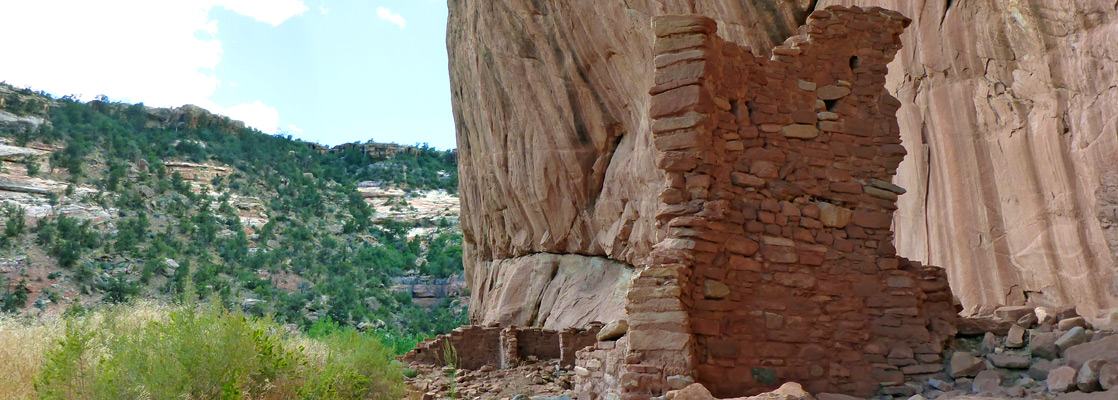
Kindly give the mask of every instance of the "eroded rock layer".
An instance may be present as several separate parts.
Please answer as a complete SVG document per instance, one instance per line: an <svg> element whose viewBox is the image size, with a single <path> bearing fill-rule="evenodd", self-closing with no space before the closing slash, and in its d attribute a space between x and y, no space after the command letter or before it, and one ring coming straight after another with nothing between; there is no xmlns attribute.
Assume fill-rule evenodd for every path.
<svg viewBox="0 0 1118 400"><path fill-rule="evenodd" d="M779 2L752 0L699 1L639 0L623 2L451 1L448 37L455 113L458 124L467 270L476 269L481 263L544 252L606 256L635 266L664 237L652 218L658 199L643 188L660 184L650 144L647 87L654 85L649 19L657 15L698 13L718 20L720 35L761 55L793 34L810 11L832 5L880 6L898 11L915 21L902 37L903 49L891 65L886 88L900 100L899 126L909 156L899 168L896 183L910 191L899 199L895 223L897 250L906 257L946 267L955 293L969 312L1000 304L1074 304L1087 316L1118 305L1118 285L1114 249L1118 249L1118 197L1113 189L1118 169L1118 91L1118 2L1111 0L1048 1L842 0Z"/></svg>
<svg viewBox="0 0 1118 400"><path fill-rule="evenodd" d="M470 272L469 280L479 283L471 293L471 319L482 325L498 324L502 326L538 326L549 329L586 328L591 322L607 322L624 317L625 297L633 271L631 266L601 257L591 257L578 255L537 254L528 256L478 263Z"/></svg>
<svg viewBox="0 0 1118 400"><path fill-rule="evenodd" d="M900 199L896 220L897 247L901 254L948 268L953 291L971 311L983 305L1025 303L1077 305L1083 314L1093 316L1101 309L1118 307L1115 255L1118 239L1114 223L1115 197L1111 189L1118 158L1118 2L1111 0L1046 1L823 0L819 6L835 4L877 6L897 10L915 21L902 37L904 46L891 66L887 86L903 103L898 113L902 137L910 155L899 169L897 183L911 191Z"/></svg>
<svg viewBox="0 0 1118 400"><path fill-rule="evenodd" d="M639 0L622 2L502 0L498 1L451 1L448 35L449 58L458 141L466 270L472 292L477 293L496 288L483 288L481 279L489 262L540 253L579 254L605 257L635 265L664 235L653 219L659 201L649 188L662 186L663 177L655 165L648 113L653 74L650 19L656 15L697 13L719 17L727 39L769 50L804 20L812 2L725 1ZM502 306L484 301L473 302L475 320Z"/></svg>

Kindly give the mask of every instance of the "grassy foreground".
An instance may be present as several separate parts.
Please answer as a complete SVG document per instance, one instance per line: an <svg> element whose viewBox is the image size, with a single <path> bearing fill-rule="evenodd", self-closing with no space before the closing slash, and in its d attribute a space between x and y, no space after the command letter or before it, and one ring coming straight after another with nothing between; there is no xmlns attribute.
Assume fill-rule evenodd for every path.
<svg viewBox="0 0 1118 400"><path fill-rule="evenodd" d="M312 337L288 330L268 318L258 318L228 311L217 305L190 307L142 303L116 306L48 322L29 323L0 317L0 398L7 399L335 399L398 399L403 396L402 373L391 361L391 353L374 338L349 329L320 330Z"/></svg>

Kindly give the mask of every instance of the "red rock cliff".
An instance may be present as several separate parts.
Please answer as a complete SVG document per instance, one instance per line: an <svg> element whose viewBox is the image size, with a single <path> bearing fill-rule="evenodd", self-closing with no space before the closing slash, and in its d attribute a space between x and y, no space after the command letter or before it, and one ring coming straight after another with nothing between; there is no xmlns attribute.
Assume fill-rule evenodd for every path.
<svg viewBox="0 0 1118 400"><path fill-rule="evenodd" d="M1118 230L1114 225L1116 193L1110 185L1118 170L1118 6L1115 0L1048 1L1044 0L990 1L860 0L821 2L820 6L835 4L877 6L897 10L915 21L902 37L903 48L890 68L887 87L903 103L898 115L908 156L902 165L896 183L910 190L901 199L895 221L899 254L947 268L953 291L969 309L986 304L1022 304L1027 298L1039 303L1076 304L1084 314L1118 306L1118 290L1114 250L1118 250Z"/></svg>
<svg viewBox="0 0 1118 400"><path fill-rule="evenodd" d="M908 155L894 182L907 189L894 219L898 254L947 268L953 289L969 310L985 304L1018 304L1027 300L1078 305L1085 314L1118 305L1114 251L1118 244L1118 90L1118 5L1114 0L1050 1L876 0L774 2L755 0L696 1L636 0L626 2L495 0L491 1L451 1L448 43L459 152L467 278L473 294L472 316L476 321L562 326L615 317L630 268L664 236L653 221L660 183L651 143L648 88L654 85L650 20L656 15L697 13L715 18L724 39L764 52L790 37L811 10L834 4L876 6L897 10L915 21L902 37L903 48L891 66L886 87L901 101L898 123ZM590 286L570 272L592 263L599 279ZM578 307L576 293L589 287L595 305ZM560 261L534 262L542 253L570 254Z"/></svg>
<svg viewBox="0 0 1118 400"><path fill-rule="evenodd" d="M622 2L501 0L497 1L451 1L448 41L454 110L457 123L466 272L473 296L470 313L475 321L541 325L557 328L616 317L629 279L628 265L636 264L664 234L654 226L658 192L647 188L662 186L662 177L655 164L648 114L653 76L651 18L656 15L697 13L719 17L725 38L767 49L786 38L805 18L812 4L771 6L769 2L642 0ZM563 312L579 314L575 322L548 319L548 307L557 307L569 291L597 301L560 307ZM561 279L585 265L602 265L594 271L614 284L598 284L589 292L579 279ZM560 261L539 253L571 254ZM601 262L595 256L621 262Z"/></svg>

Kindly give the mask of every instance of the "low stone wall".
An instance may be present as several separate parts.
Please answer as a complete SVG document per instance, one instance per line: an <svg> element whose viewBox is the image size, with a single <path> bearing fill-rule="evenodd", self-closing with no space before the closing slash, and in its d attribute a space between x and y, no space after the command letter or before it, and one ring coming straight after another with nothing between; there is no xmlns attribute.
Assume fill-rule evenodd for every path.
<svg viewBox="0 0 1118 400"><path fill-rule="evenodd" d="M447 348L451 347L458 358L459 368L468 369L478 369L486 365L497 366L501 365L500 340L501 329L494 327L465 326L457 328L449 334L440 335L432 339L419 343L415 349L401 357L401 361L408 363L419 363L432 365L445 366L447 363L444 357L447 353Z"/></svg>
<svg viewBox="0 0 1118 400"><path fill-rule="evenodd" d="M558 360L562 365L569 366L574 364L576 351L595 343L597 334L601 329L601 324L591 324L590 328L578 330L574 329L558 331L537 328L462 326L447 334L441 335L418 344L416 348L399 358L403 362L443 366L447 365L446 354L453 354L457 356L458 368L475 370L487 365L497 368L507 368L516 366L523 360L532 357L543 360ZM454 350L448 352L448 347Z"/></svg>

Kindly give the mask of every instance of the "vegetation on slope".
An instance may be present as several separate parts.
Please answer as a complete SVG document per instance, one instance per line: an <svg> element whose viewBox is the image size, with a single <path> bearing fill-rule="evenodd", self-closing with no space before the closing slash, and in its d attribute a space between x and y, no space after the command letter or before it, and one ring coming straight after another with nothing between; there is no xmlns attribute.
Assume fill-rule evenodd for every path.
<svg viewBox="0 0 1118 400"><path fill-rule="evenodd" d="M38 298L30 300L27 276L0 283L3 310L10 312L83 302L51 287L76 286L85 302L119 303L147 297L180 304L196 295L201 301L214 301L257 318L270 316L280 323L310 329L317 321L346 326L371 326L393 351L405 350L421 337L448 331L464 322L463 306L449 299L431 309L413 304L410 294L390 291L392 278L421 273L444 277L461 272L461 235L454 220L376 221L356 186L367 179L409 190L457 190L457 171L453 154L425 147L385 160L370 160L355 146L336 152L322 152L305 142L264 134L207 114L185 116L186 121L153 121L153 112L142 105L115 104L102 99L86 103L67 97L53 100L41 93L13 89L3 103L6 112L44 116L49 122L32 130L8 125L0 133L18 145L34 142L63 147L52 153L45 168L27 161L27 175L58 179L71 183L62 196L74 196L75 187L93 187L81 200L113 211L113 220L100 224L59 213L28 225L19 207L7 207L0 258L47 257L59 270L49 275ZM185 162L231 167L230 171L207 182L191 182L167 164ZM244 199L260 200L267 223L251 227L240 217L237 202ZM409 234L416 227L431 227L426 235ZM50 194L53 205L60 195Z"/></svg>

